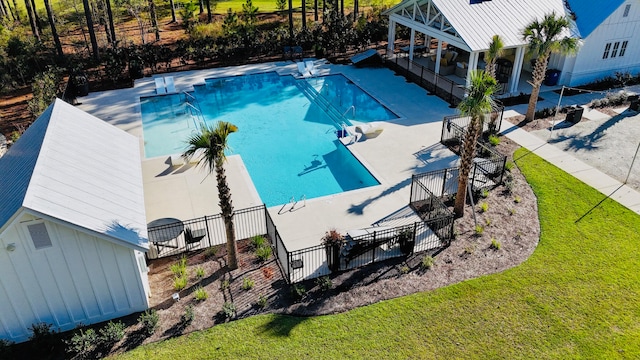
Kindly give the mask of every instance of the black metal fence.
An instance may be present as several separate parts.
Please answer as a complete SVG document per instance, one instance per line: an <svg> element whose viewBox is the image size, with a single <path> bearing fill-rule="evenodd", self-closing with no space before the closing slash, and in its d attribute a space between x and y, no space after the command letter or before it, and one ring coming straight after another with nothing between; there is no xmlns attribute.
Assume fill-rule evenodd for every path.
<svg viewBox="0 0 640 360"><path fill-rule="evenodd" d="M452 115L444 117L441 136L441 142L446 145L462 143L465 129L467 128L471 120L470 116ZM483 134L493 133L500 129L503 119L504 106L499 105L496 110L488 114L486 114L483 123Z"/></svg>
<svg viewBox="0 0 640 360"><path fill-rule="evenodd" d="M385 65L397 73L401 74L411 81L426 89L432 94L436 95L451 104L452 107L457 106L464 97L466 90L464 86L457 83L444 76L438 74L424 66L406 57L393 56L391 57L385 57Z"/></svg>

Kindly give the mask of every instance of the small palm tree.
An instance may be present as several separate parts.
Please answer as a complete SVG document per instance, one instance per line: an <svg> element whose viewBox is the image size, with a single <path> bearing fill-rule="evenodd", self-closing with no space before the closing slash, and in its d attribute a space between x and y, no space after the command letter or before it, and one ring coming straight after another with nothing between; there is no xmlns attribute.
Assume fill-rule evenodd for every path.
<svg viewBox="0 0 640 360"><path fill-rule="evenodd" d="M201 128L199 133L194 134L187 140L188 148L182 155L185 159L189 160L194 156L200 156L198 163L199 166L205 166L210 174L215 171L219 197L219 203L225 225L227 241L227 250L229 257L229 268L233 270L238 268L237 254L237 249L233 219L234 214L233 209L230 190L226 178L224 167L224 163L226 159L224 152L228 147L227 139L230 134L236 132L239 128L228 122L220 121L214 126L208 126L205 124L201 124Z"/></svg>
<svg viewBox="0 0 640 360"><path fill-rule="evenodd" d="M476 150L477 141L482 131L484 118L486 114L492 111L494 107L494 101L492 97L497 88L497 83L495 79L485 72L480 70L473 70L470 75L470 85L467 91L468 95L462 100L458 106L459 113L470 117L470 122L466 130L462 146L458 188L456 195L454 207L454 212L456 217L462 217L464 214L464 207L469 176L473 164L473 160Z"/></svg>
<svg viewBox="0 0 640 360"><path fill-rule="evenodd" d="M578 46L578 39L566 36L562 36L570 26L569 20L563 16L558 16L554 13L544 15L543 21L535 20L526 27L523 31L523 39L528 42L528 52L537 56L533 72L533 87L525 119L525 121L533 121L540 88L545 76L550 55L555 52L564 55L576 53Z"/></svg>
<svg viewBox="0 0 640 360"><path fill-rule="evenodd" d="M485 53L484 58L486 62L486 66L485 69L486 73L496 79L496 63L497 59L503 55L503 51L504 43L502 39L499 35L494 35L488 49Z"/></svg>

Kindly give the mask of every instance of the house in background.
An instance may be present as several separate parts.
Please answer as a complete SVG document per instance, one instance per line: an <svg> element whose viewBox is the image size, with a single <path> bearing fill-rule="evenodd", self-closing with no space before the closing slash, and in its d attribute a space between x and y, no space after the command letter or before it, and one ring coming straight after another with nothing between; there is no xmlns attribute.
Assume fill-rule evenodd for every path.
<svg viewBox="0 0 640 360"><path fill-rule="evenodd" d="M55 325L54 329L62 331L127 315L148 308L149 287L145 257L148 246L138 139L58 99L47 108L0 160L0 291L0 338L19 342L27 340L31 333L28 328L33 324L43 322Z"/></svg>
<svg viewBox="0 0 640 360"><path fill-rule="evenodd" d="M532 89L525 81L531 78L531 60L526 56L527 44L522 38L522 30L533 21L553 12L571 19L572 29L566 35L582 39L577 55L562 56L552 53L548 68L559 70L558 85L576 86L614 75L618 72L628 72L635 75L640 72L640 18L640 0L607 0L595 2L591 0L543 0L531 1L509 0L405 0L385 12L389 17L389 44L388 53L393 53L396 34L396 25L407 27L410 31L409 59L414 60L415 53L426 51L431 70L442 75L451 75L455 68L455 74L468 82L470 70L485 68L483 57L494 35L500 35L504 42L504 56L498 61L497 74L499 83L503 84L506 93L513 94ZM423 34L424 41L422 45L416 43L419 34ZM455 57L449 56L454 51Z"/></svg>

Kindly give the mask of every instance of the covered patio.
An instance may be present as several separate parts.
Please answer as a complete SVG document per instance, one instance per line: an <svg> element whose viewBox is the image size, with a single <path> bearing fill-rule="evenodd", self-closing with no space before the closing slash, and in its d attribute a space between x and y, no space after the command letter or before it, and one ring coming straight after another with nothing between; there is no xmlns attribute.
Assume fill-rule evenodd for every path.
<svg viewBox="0 0 640 360"><path fill-rule="evenodd" d="M531 66L525 55L527 44L522 38L521 32L531 21L541 18L552 11L562 15L567 12L561 0L544 0L536 2L513 2L454 0L406 0L385 12L389 17L387 58L405 56L408 68L415 64L420 65L436 74L464 87L469 85L469 75L472 70L485 68L485 54L494 35L499 35L504 43L503 54L497 61L496 77L501 87L501 93L506 96L530 92ZM397 25L409 28L410 32L409 46L397 48L395 44ZM551 58L552 62L564 60Z"/></svg>

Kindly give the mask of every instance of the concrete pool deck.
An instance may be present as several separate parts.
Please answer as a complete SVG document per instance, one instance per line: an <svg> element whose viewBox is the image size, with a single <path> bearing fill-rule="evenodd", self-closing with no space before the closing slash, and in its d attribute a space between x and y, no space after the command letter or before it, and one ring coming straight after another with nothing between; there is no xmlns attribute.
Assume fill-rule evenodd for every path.
<svg viewBox="0 0 640 360"><path fill-rule="evenodd" d="M439 143L442 117L457 112L436 96L428 96L425 90L384 68L361 69L351 66L333 65L317 60L318 75L343 74L401 118L383 123L384 130L380 136L349 145L350 150L368 168L381 184L376 186L299 202L292 212L289 205L268 208L289 251L319 244L324 233L331 228L344 232L382 222L396 224L410 223L420 220L408 207L411 175L457 165L458 157ZM173 217L185 220L219 213L215 177L192 165L172 166L168 156L143 160L142 164L147 221L165 217ZM82 103L78 107L138 137L142 155L144 146L139 97L155 95L155 85L153 76L135 81L133 88L93 93L78 99ZM164 74L158 76L174 76L177 91L191 90L193 84L202 83L206 78L275 71L282 75L297 73L297 66L290 61ZM234 208L241 209L262 204L239 155L228 156L226 171L231 189Z"/></svg>

